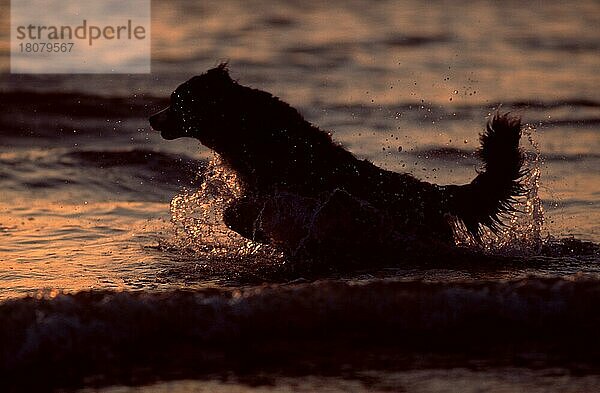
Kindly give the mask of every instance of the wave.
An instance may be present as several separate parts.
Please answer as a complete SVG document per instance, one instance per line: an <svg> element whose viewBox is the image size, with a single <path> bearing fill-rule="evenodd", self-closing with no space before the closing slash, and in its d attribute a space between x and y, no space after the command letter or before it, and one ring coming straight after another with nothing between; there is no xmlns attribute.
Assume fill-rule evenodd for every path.
<svg viewBox="0 0 600 393"><path fill-rule="evenodd" d="M338 56L349 56L355 51L371 48L375 45L381 45L393 48L426 46L436 44L443 44L452 41L452 37L448 35L439 34L435 35L395 35L376 42L370 41L359 42L355 41L335 41L317 45L308 45L294 46L286 48L285 53L293 55L308 55L322 58L326 58L334 54Z"/></svg>
<svg viewBox="0 0 600 393"><path fill-rule="evenodd" d="M467 357L486 355L492 359L511 358L523 353L538 353L530 362L557 361L564 366L576 362L596 368L600 346L596 336L600 326L597 310L600 306L600 281L588 279L536 279L502 282L407 282L382 280L358 283L335 281L229 289L205 289L193 291L146 292L119 292L105 291L62 294L43 292L35 296L0 303L0 359L4 385L27 384L32 386L77 385L94 377L96 382L113 383L123 377L122 370L139 370L146 378L169 377L185 377L252 369L297 370L308 364L322 366L339 356L344 356L346 366L392 368L398 365L398 354L414 351L461 354Z"/></svg>
<svg viewBox="0 0 600 393"><path fill-rule="evenodd" d="M91 194L96 198L103 196L112 199L157 200L164 201L184 187L198 187L202 180L202 175L207 162L185 156L145 149L121 150L86 150L66 151L59 149L54 151L26 153L10 153L0 154L0 179L4 179L4 186L16 190L44 189L48 191L55 190L68 190L73 193L76 189L79 196Z"/></svg>
<svg viewBox="0 0 600 393"><path fill-rule="evenodd" d="M476 158L476 150L470 150L445 147L432 147L427 149L417 149L405 152L408 154L414 155L420 158L443 160L459 160ZM600 159L600 154L592 153L579 153L575 154L540 154L540 159L544 162L573 162ZM532 160L536 158L536 153L532 152L525 152L526 160Z"/></svg>
<svg viewBox="0 0 600 393"><path fill-rule="evenodd" d="M595 52L600 50L600 44L595 40L588 40L579 36L575 37L553 36L546 36L542 37L521 37L513 42L514 45L524 48L528 50L544 51L548 50L552 51L571 52Z"/></svg>
<svg viewBox="0 0 600 393"><path fill-rule="evenodd" d="M173 171L177 173L184 172L192 167L196 170L206 166L206 161L193 159L179 154L176 155L152 150L142 149L135 149L131 150L109 150L111 151L81 150L68 152L61 155L58 161L63 164L74 165L83 165L101 168L112 167L141 166L150 170L159 170L164 173Z"/></svg>
<svg viewBox="0 0 600 393"><path fill-rule="evenodd" d="M452 35L436 34L438 35L400 35L391 37L383 41L385 44L391 47L406 47L423 46L433 44L445 44L452 41Z"/></svg>
<svg viewBox="0 0 600 393"><path fill-rule="evenodd" d="M147 117L166 105L166 100L147 96L111 97L71 93L25 92L18 91L0 93L0 99L3 109L0 113L0 136L9 143L26 139L30 142L32 138L41 138L46 143L59 144L72 139L93 138L97 141L103 141L108 139L129 142L132 134L140 133L140 128L147 125Z"/></svg>
<svg viewBox="0 0 600 393"><path fill-rule="evenodd" d="M0 92L0 102L9 107L14 111L21 109L27 112L31 117L43 113L60 115L79 118L129 117L146 116L150 107L162 107L168 105L168 97L159 98L143 94L137 94L125 96L111 96L69 92L47 92L21 90L15 91ZM13 114L4 112L3 119Z"/></svg>
<svg viewBox="0 0 600 393"><path fill-rule="evenodd" d="M538 124L544 127L559 127L570 126L585 127L599 125L600 123L600 118L591 118L568 118L548 120L531 121L532 124Z"/></svg>
<svg viewBox="0 0 600 393"><path fill-rule="evenodd" d="M364 123L365 127L376 130L381 129L387 132L391 127L390 120L396 123L400 122L405 124L401 128L421 127L434 121L440 128L454 127L461 122L469 122L477 120L479 125L485 115L489 116L498 110L503 111L514 111L522 116L524 124L537 128L563 127L588 129L600 123L600 102L582 99L566 99L558 101L509 101L490 105L485 103L470 105L448 106L433 102L401 102L384 105L355 103L342 105L319 102L314 105L332 113L340 113L335 120L343 123L345 114L351 114L353 118L360 118ZM312 108L303 108L305 113L311 113ZM338 123L332 123L330 127L337 127ZM474 125L468 124L469 129ZM379 123L384 126L378 127Z"/></svg>
<svg viewBox="0 0 600 393"><path fill-rule="evenodd" d="M516 108L548 109L552 109L566 107L579 107L596 108L600 108L600 101L572 98L568 98L563 100L543 101L536 101L532 100L528 101L514 101L505 103L506 106Z"/></svg>
<svg viewBox="0 0 600 393"><path fill-rule="evenodd" d="M532 100L519 100L502 102L502 107L506 109L508 108L519 109L547 109L570 108L600 108L600 101L574 98L567 98L559 100L540 101ZM428 102L416 101L411 102L400 102L385 106L383 107L391 109L414 110L423 109L429 112L441 108ZM336 110L344 109L356 112L374 110L381 111L382 105L353 104L335 105L326 105L326 103L320 103L329 109ZM452 117L455 118L454 109L460 112L479 111L483 108L489 110L493 110L497 108L498 104L487 104L479 105L463 105L453 106L450 108Z"/></svg>

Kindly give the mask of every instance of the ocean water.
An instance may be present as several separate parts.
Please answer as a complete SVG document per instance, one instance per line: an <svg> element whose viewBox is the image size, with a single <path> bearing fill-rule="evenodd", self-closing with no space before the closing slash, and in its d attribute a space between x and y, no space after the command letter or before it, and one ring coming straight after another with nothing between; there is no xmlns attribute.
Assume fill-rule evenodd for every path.
<svg viewBox="0 0 600 393"><path fill-rule="evenodd" d="M10 75L8 25L0 23L0 374L6 390L82 389L86 391L407 391L592 391L599 388L600 224L600 6L596 1L525 3L518 2L318 1L154 1L152 7L152 73L148 75ZM192 140L165 141L148 125L147 117L167 104L169 95L179 83L220 63L228 60L233 78L281 97L355 154L388 169L407 172L440 185L470 182L480 165L473 153L487 118L497 110L518 113L527 125L522 144L528 158L530 195L520 201L522 212L498 239L489 239L479 264L441 258L432 266L399 256L348 270L335 269L311 276L272 248L249 243L221 226L217 212L235 189L211 152ZM8 19L9 5L2 1L0 15Z"/></svg>

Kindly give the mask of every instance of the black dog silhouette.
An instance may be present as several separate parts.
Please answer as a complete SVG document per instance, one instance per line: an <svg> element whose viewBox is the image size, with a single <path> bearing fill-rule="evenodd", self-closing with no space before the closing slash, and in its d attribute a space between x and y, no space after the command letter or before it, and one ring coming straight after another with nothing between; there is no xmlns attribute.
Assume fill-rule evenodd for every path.
<svg viewBox="0 0 600 393"><path fill-rule="evenodd" d="M519 147L521 124L520 118L497 114L493 117L480 137L482 145L478 153L484 164L483 169L470 184L441 186L418 180L409 174L392 172L378 167L366 160L360 160L332 140L329 134L306 121L293 107L266 92L243 86L230 78L226 65L223 64L180 85L171 96L170 107L150 117L150 124L166 139L192 137L219 154L224 162L237 173L243 185L244 196L232 202L224 215L224 221L232 229L250 239L278 244L293 253L301 249L329 253L333 255L368 253L385 243L392 243L401 248L410 248L416 240L426 248L431 244L454 245L453 225L458 221L477 240L484 226L496 231L501 225L501 216L512 209L513 199L523 193L521 184L523 155Z"/></svg>

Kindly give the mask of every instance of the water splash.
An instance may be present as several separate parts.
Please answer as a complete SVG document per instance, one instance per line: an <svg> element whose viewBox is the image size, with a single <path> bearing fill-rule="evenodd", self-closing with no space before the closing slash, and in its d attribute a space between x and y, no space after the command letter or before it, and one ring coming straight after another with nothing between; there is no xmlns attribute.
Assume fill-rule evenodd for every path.
<svg viewBox="0 0 600 393"><path fill-rule="evenodd" d="M237 245L242 241L242 237L225 226L222 221L223 212L230 202L241 195L242 189L235 172L229 170L216 155L209 163L204 175L204 180L198 190L184 190L173 198L170 205L171 221L175 230L175 237L181 248L199 251L217 253L229 250L232 243Z"/></svg>
<svg viewBox="0 0 600 393"><path fill-rule="evenodd" d="M280 261L284 258L281 251L275 247L255 242L245 238L227 227L223 222L223 213L231 201L243 195L243 187L236 174L223 163L219 156L215 155L206 168L203 182L198 190L185 190L172 199L170 210L174 234L167 241L171 244L163 248L176 249L180 253L187 253L197 258L213 261L217 258L226 259L238 264L245 259L264 259ZM452 221L457 245L481 249L486 252L514 256L528 256L538 254L544 245L543 227L544 216L539 194L542 161L539 147L534 137L535 127L528 126L522 131L528 144L524 149L526 158L524 164L527 173L523 180L523 185L526 192L523 196L517 198L516 211L506 216L507 225L497 234L484 229L481 243L477 243L460 222Z"/></svg>
<svg viewBox="0 0 600 393"><path fill-rule="evenodd" d="M312 268L310 261L301 256L295 259L289 249L285 253L281 247L259 243L246 239L226 226L223 221L223 212L232 201L244 195L244 190L236 174L225 165L219 157L214 156L203 175L203 182L198 190L185 190L173 198L171 205L171 233L160 242L159 248L170 253L177 264L169 264L159 279L188 284L214 282L220 284L290 280L301 276ZM523 183L526 194L517 199L516 212L506 217L507 226L498 234L485 231L482 243L474 242L462 224L454 222L457 244L495 255L502 255L527 260L540 256L554 258L584 254L597 261L598 246L575 241L557 242L543 232L544 216L539 194L542 160L534 135L535 129L530 127L524 130L526 149L524 166L528 171ZM294 212L310 233L314 216L321 205L302 204L303 200L296 197L277 194L273 196L270 217L260 224L299 227L298 221L290 224L289 212ZM401 263L403 259L393 258L392 264ZM264 220L262 212L259 219Z"/></svg>
<svg viewBox="0 0 600 393"><path fill-rule="evenodd" d="M462 223L453 220L453 227L456 245L472 248L481 248L484 252L514 256L529 256L539 254L545 242L545 237L543 233L544 221L544 214L542 204L539 195L542 159L538 143L534 137L536 129L528 124L523 130L523 134L526 138L528 146L524 147L525 155L524 168L527 172L522 181L525 192L523 196L516 198L515 211L505 215L506 225L497 234L484 227L481 239L481 243L477 243L468 232Z"/></svg>
<svg viewBox="0 0 600 393"><path fill-rule="evenodd" d="M175 253L182 264L164 272L163 276L171 279L184 277L189 280L200 279L217 275L228 279L264 273L266 269L274 269L284 263L283 254L274 247L247 239L227 227L222 220L223 212L231 202L243 195L243 187L236 174L224 164L219 156L215 155L208 165L203 175L204 179L198 190L184 190L173 198L170 205L171 219L171 233L161 240L160 248Z"/></svg>

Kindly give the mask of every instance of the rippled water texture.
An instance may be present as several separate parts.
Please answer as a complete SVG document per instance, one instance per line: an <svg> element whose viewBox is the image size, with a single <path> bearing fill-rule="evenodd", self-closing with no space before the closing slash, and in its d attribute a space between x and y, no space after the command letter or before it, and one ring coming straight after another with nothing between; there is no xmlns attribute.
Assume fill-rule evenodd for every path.
<svg viewBox="0 0 600 393"><path fill-rule="evenodd" d="M596 1L525 3L517 2L321 1L152 1L152 73L148 75L9 75L8 1L0 2L0 7L0 149L0 366L12 376L10 388L18 383L31 370L52 377L56 386L93 387L118 384L135 385L173 379L200 378L204 381L155 383L150 391L251 390L271 386L281 391L310 389L440 391L443 384L469 388L489 383L490 389L543 391L549 385L571 391L593 391L598 385L597 303L600 284L600 73L600 6ZM178 84L226 60L233 76L242 84L266 90L282 98L358 156L391 170L410 172L421 179L440 184L460 184L472 181L481 165L475 154L486 119L498 109L519 114L527 125L522 144L527 156L529 194L519 200L520 214L506 219L508 225L498 237L489 235L476 261L442 257L430 264L402 255L348 269L338 260L335 268L305 269L289 262L276 248L250 242L223 227L218 213L236 191L235 176L220 165L213 154L193 140L165 141L148 126L147 117L168 103L168 96ZM453 325L466 328L465 337L480 334L488 317L511 331L498 330L482 338L481 347L445 347L443 356L426 345L410 351L391 334L374 343L381 326L411 330L403 322L417 318L410 334L423 330L435 335ZM332 336L316 334L305 348L288 321L316 329L329 312L358 324L367 339L362 347L350 339L352 327L331 320ZM257 358L243 358L247 347L203 347L203 333L223 341L259 343L249 351ZM287 351L304 356L266 357L263 348ZM536 332L539 341L511 330L514 323ZM40 366L54 360L70 369L68 374ZM257 332L272 332L274 318L282 329L253 342ZM154 345L162 358L145 357L143 350ZM336 347L332 359L317 348L326 344ZM335 363L353 349L349 368ZM188 365L206 361L206 374ZM499 352L479 353L480 348L499 348ZM427 304L428 315L412 307ZM135 370L129 377L117 370Z"/></svg>

